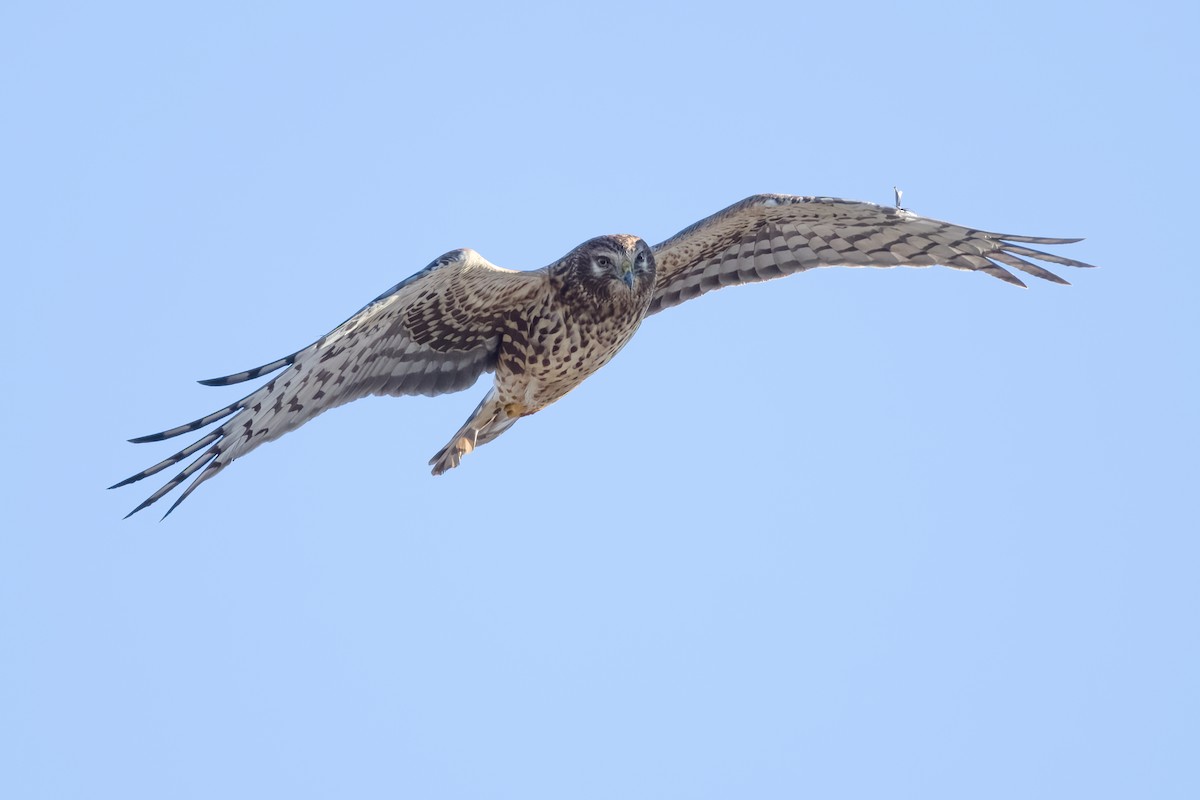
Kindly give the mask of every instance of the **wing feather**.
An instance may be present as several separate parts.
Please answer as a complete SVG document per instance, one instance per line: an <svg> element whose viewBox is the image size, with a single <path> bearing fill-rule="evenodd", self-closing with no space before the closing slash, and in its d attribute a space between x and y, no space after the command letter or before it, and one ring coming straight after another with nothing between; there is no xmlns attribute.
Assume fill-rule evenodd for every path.
<svg viewBox="0 0 1200 800"><path fill-rule="evenodd" d="M1025 247L1016 243L1053 245L1075 243L1080 239L1021 236L988 232L923 217L902 209L834 198L779 195L754 195L696 223L654 247L659 274L650 314L725 286L769 280L813 268L835 266L876 267L944 265L956 269L982 272L1018 286L1026 286L1006 266L1057 283L1067 283L1062 278L1019 256L1061 265L1088 268L1090 264Z"/></svg>
<svg viewBox="0 0 1200 800"><path fill-rule="evenodd" d="M224 419L223 424L168 458L110 487L116 488L150 477L199 453L183 470L130 513L147 508L192 476L196 476L167 514L193 491L241 455L296 428L324 411L367 395L434 395L467 389L484 373L493 370L505 319L530 303L548 285L545 271L517 272L493 266L472 250L450 252L380 296L322 338L295 353L259 367L201 383L216 386L235 384L281 370L269 381L225 408L183 425L131 440L138 443L159 441L195 431Z"/></svg>
<svg viewBox="0 0 1200 800"><path fill-rule="evenodd" d="M197 381L203 385L210 386L219 386L230 385L254 379L275 371L285 366L291 365L299 354L298 352L261 366L227 376Z"/></svg>

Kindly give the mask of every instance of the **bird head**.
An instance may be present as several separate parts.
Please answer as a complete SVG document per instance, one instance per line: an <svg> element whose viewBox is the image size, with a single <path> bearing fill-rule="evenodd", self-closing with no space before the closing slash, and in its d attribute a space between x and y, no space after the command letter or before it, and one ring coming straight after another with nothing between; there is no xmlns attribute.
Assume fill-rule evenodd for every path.
<svg viewBox="0 0 1200 800"><path fill-rule="evenodd" d="M588 288L591 293L604 297L616 298L633 296L640 299L652 291L655 277L655 264L653 254L649 246L639 237L623 234L596 237L578 246L565 258L563 264L569 270L573 282Z"/></svg>

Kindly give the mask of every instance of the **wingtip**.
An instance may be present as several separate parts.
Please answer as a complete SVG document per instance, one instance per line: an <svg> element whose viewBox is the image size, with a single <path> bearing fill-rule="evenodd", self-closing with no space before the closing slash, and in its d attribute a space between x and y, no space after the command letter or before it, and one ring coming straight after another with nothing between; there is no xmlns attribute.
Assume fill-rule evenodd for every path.
<svg viewBox="0 0 1200 800"><path fill-rule="evenodd" d="M123 520L129 518L145 508L149 505L149 502L143 502L136 507L131 511L123 517Z"/></svg>
<svg viewBox="0 0 1200 800"><path fill-rule="evenodd" d="M998 265L993 263L993 266L983 267L978 270L1000 280L1008 284L1022 288L1028 288L1025 283L1011 272Z"/></svg>
<svg viewBox="0 0 1200 800"><path fill-rule="evenodd" d="M1084 241L1084 237L1071 238L1067 237L1049 237L1027 236L1013 234L991 233L989 235L996 239L1029 244L1058 245L1072 244Z"/></svg>

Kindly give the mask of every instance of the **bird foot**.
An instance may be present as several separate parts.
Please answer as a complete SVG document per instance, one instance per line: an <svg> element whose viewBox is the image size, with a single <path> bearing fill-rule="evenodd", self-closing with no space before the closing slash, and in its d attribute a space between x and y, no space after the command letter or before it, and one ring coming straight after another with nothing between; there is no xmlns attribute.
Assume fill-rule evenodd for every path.
<svg viewBox="0 0 1200 800"><path fill-rule="evenodd" d="M460 465L462 457L475 449L478 431L471 429L454 439L441 449L428 463L433 466L432 474L436 476L441 474Z"/></svg>

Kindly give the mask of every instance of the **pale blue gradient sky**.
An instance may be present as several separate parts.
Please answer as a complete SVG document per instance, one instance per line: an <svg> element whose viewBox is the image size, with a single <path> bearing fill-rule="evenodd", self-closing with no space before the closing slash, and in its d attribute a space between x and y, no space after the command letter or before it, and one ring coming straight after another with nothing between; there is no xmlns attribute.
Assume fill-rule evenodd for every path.
<svg viewBox="0 0 1200 800"><path fill-rule="evenodd" d="M5 527L0 550L0 796L15 798L1103 798L1200 796L1200 680L1196 221L1197 12L1193 3L802 4L526 6L252 3L44 3L0 7L0 253L7 285ZM631 231L653 242L745 195L768 190L889 202L894 183L915 212L996 231L1089 238L1062 251L1104 267L1020 291L988 277L943 270L829 270L711 295L651 319L619 358L576 392L434 480L424 463L473 408L484 388L441 399L372 399L339 409L234 464L159 525L153 511L120 521L152 488L102 489L174 451L122 440L184 422L241 396L193 383L291 353L448 248L470 245L501 266L538 268L594 234Z"/></svg>

